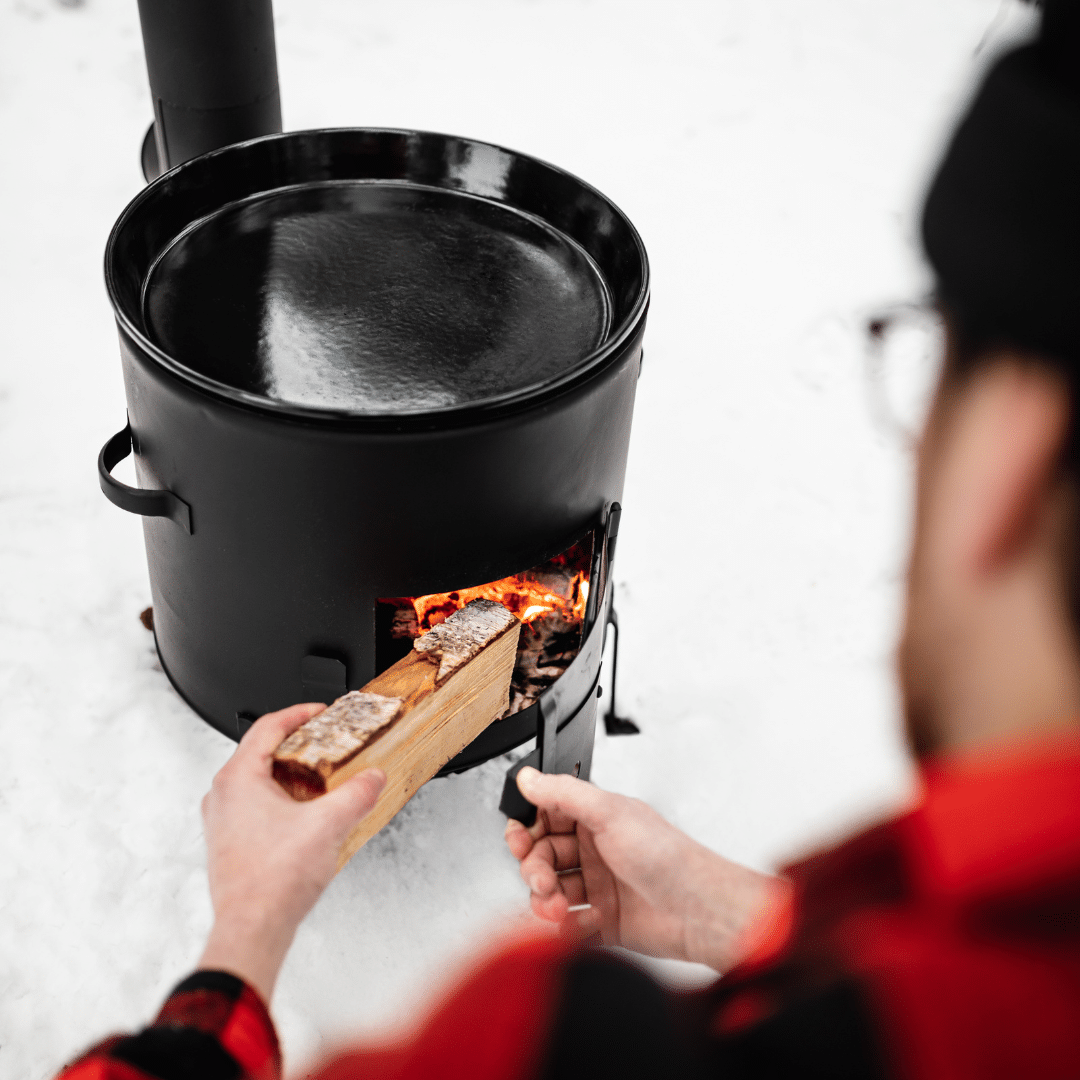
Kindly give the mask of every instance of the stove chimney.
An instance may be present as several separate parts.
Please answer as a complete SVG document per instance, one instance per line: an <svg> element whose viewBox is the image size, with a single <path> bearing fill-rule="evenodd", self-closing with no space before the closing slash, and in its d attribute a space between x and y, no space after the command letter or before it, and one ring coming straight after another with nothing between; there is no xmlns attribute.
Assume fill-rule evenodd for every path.
<svg viewBox="0 0 1080 1080"><path fill-rule="evenodd" d="M191 158L228 144L282 131L273 18L271 0L138 0L155 121L143 144L143 171L148 181Z"/></svg>

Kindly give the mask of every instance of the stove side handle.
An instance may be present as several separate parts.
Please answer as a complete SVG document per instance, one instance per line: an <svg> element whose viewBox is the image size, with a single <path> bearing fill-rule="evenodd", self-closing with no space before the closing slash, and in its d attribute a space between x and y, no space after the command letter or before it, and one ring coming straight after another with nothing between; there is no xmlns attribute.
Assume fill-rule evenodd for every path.
<svg viewBox="0 0 1080 1080"><path fill-rule="evenodd" d="M129 423L124 429L109 439L100 452L98 458L99 483L104 494L115 505L126 511L143 516L170 518L189 534L192 534L191 506L171 491L135 488L116 480L111 474L111 470L132 451L132 431Z"/></svg>

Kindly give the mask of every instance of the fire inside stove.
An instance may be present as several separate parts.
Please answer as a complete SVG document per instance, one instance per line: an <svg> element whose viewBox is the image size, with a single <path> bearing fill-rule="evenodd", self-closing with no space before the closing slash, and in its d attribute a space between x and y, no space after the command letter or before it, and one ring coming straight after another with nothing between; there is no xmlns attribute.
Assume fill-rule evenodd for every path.
<svg viewBox="0 0 1080 1080"><path fill-rule="evenodd" d="M580 649L589 591L591 536L538 566L497 581L444 593L412 597L381 598L377 606L377 665L380 671L408 652L412 641L476 598L488 599L503 604L523 622L511 685L509 706L503 716L513 715L533 704L567 669Z"/></svg>

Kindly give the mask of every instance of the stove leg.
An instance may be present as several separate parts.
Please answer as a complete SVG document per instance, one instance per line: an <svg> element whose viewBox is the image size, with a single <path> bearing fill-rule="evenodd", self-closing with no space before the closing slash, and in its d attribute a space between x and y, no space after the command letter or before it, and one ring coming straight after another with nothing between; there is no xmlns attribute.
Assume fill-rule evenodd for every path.
<svg viewBox="0 0 1080 1080"><path fill-rule="evenodd" d="M640 733L640 728L629 718L618 716L616 706L617 662L620 636L617 614L612 601L608 614L608 624L612 629L614 636L612 652L612 671L610 701L608 709L604 717L605 730L609 736L620 735L630 735Z"/></svg>

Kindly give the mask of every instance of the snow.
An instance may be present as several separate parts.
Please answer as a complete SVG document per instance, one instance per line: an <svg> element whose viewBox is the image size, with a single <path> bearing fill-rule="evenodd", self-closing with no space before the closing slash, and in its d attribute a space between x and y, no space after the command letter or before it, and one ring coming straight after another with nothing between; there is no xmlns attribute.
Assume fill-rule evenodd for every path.
<svg viewBox="0 0 1080 1080"><path fill-rule="evenodd" d="M644 730L637 738L597 738L594 780L646 799L702 841L729 855L767 868L901 801L912 783L897 728L891 665L908 523L910 459L871 424L860 365L860 321L875 304L919 295L928 285L918 254L915 211L928 168L979 64L1028 18L1016 0L911 0L903 5L851 0L402 0L392 4L276 0L279 61L286 126L387 125L450 131L520 148L573 170L615 199L639 226L651 256L655 284L636 414L616 575L624 638L619 699ZM0 1079L45 1077L94 1038L144 1022L197 957L210 922L198 802L232 745L195 717L166 682L137 614L150 601L139 524L99 494L93 462L102 443L124 424L124 390L100 263L110 224L141 185L137 152L150 115L135 0L3 0L0 10L0 227L0 670L4 753L0 767ZM291 1069L359 1029L374 1030L421 1000L485 937L531 919L496 809L504 762L428 786L340 875L301 930L273 1002ZM701 971L661 964L673 980L701 979Z"/></svg>

